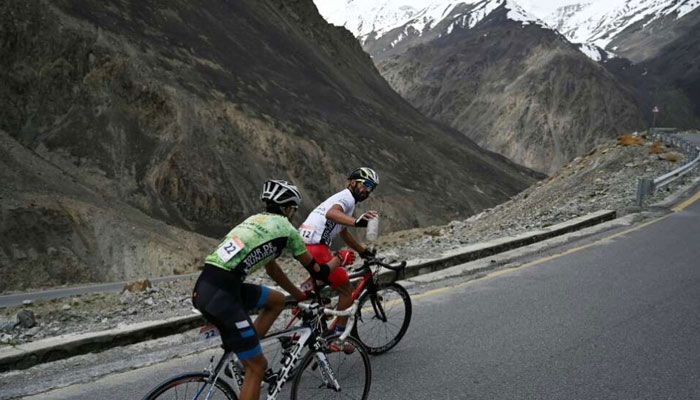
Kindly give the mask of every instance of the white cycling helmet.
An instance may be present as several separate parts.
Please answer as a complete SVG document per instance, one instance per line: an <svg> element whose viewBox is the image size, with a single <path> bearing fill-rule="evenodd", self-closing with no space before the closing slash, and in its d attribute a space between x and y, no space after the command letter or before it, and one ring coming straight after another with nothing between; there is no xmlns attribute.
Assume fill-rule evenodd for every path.
<svg viewBox="0 0 700 400"><path fill-rule="evenodd" d="M275 204L281 207L287 207L291 206L298 207L302 201L301 195L297 187L284 180L267 180L264 184L260 199L269 204Z"/></svg>
<svg viewBox="0 0 700 400"><path fill-rule="evenodd" d="M372 169L368 167L361 167L354 170L349 174L348 179L351 180L356 180L364 182L366 181L371 182L375 186L379 184L379 179L377 173Z"/></svg>

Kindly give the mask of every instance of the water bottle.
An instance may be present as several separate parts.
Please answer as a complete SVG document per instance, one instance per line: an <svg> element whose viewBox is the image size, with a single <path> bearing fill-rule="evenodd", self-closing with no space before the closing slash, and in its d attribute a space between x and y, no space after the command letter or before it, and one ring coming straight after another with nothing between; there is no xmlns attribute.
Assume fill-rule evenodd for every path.
<svg viewBox="0 0 700 400"><path fill-rule="evenodd" d="M366 239L371 242L372 241L376 240L378 236L378 226L379 220L378 216L368 221L368 224L366 230Z"/></svg>

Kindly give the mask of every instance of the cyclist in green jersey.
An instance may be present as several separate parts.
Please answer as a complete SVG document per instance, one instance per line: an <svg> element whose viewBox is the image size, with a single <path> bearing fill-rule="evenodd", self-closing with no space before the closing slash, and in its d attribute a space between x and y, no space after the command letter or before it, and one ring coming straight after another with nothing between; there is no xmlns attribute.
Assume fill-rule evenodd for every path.
<svg viewBox="0 0 700 400"><path fill-rule="evenodd" d="M283 308L285 297L282 293L266 287L243 282L248 274L264 266L268 275L281 287L301 302L307 296L291 282L275 260L285 248L290 249L294 257L311 273L327 277L331 269L343 264L340 255L323 264L318 264L308 252L299 233L290 222L301 201L301 194L295 186L285 181L269 180L264 183L261 199L266 203L266 211L252 216L231 230L212 253L206 257L204 267L193 290L193 304L205 318L215 325L220 331L224 349L235 352L245 367L245 376L240 395L241 400L258 399L261 382L267 368L267 362L262 353L259 338L265 335ZM256 321L252 323L247 311L256 308L260 310Z"/></svg>

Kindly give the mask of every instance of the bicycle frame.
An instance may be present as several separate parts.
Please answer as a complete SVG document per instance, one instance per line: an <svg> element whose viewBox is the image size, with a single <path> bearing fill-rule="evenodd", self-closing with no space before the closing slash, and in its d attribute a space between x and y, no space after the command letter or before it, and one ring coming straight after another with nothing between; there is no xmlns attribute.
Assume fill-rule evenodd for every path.
<svg viewBox="0 0 700 400"><path fill-rule="evenodd" d="M400 276L406 265L405 261L398 266L393 266L384 263L375 258L366 260L363 265L358 271L350 274L349 279L360 278L359 282L352 292L351 299L356 302L366 288L371 293L376 291L376 283L374 279L374 274L371 267L377 265L386 268L395 272L394 282ZM317 286L315 279L313 282L314 290L316 293L316 301L322 303L322 298ZM295 314L286 325L284 329L289 329L299 317ZM334 330L337 324L337 318L334 318L328 326L328 330ZM386 318L383 314L383 310L378 310L374 309L375 313L379 315L385 322ZM352 325L351 327L345 329L352 329Z"/></svg>
<svg viewBox="0 0 700 400"><path fill-rule="evenodd" d="M321 368L322 377L326 385L331 385L338 392L341 388L330 367L325 354L319 346L317 334L321 333L322 326L320 321L325 315L344 316L354 315L358 308L358 304L356 300L351 308L343 311L339 311L322 308L317 304L297 304L297 306L306 311L315 313L313 318L308 319L308 323L301 326L273 333L262 338L261 342L271 341L283 337L293 336L298 338L292 351L283 359L281 373L277 379L273 388L268 390L267 400L274 400L281 391L283 385L287 382L290 373L297 365L301 358L304 349L308 344L312 351L316 351L316 356ZM210 368L213 364L213 356L208 370L211 376L210 382L210 388L204 400L209 399L215 383L221 376L222 372L229 370L235 383L234 390L239 397L243 379L240 369L234 366L240 363L233 352L226 352L221 358L215 368ZM355 320L351 318L350 329L339 337L340 341L344 341L349 335ZM204 389L203 386L193 398L197 399Z"/></svg>

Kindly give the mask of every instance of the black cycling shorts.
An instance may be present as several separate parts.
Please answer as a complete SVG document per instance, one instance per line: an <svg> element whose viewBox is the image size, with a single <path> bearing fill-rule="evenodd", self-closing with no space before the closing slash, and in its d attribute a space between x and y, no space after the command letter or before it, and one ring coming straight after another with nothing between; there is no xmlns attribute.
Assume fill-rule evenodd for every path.
<svg viewBox="0 0 700 400"><path fill-rule="evenodd" d="M209 264L205 264L204 268L195 285L193 296L193 304L207 320L217 327L221 334L224 350L229 351L234 351L240 360L248 359L262 353L260 343L247 311L262 307L267 300L270 291L267 287L247 283L243 283L243 278L237 274Z"/></svg>

